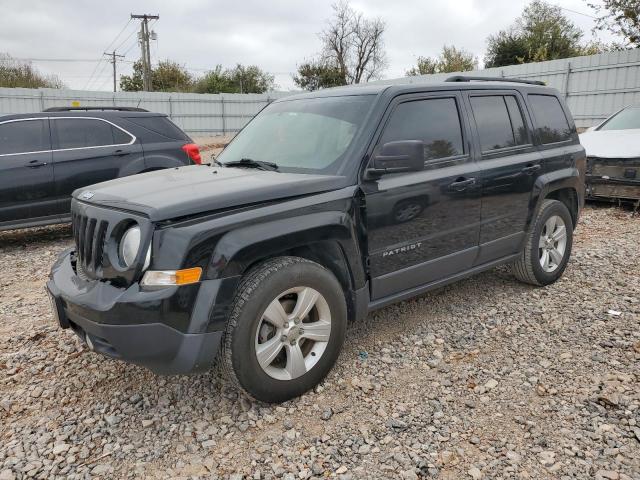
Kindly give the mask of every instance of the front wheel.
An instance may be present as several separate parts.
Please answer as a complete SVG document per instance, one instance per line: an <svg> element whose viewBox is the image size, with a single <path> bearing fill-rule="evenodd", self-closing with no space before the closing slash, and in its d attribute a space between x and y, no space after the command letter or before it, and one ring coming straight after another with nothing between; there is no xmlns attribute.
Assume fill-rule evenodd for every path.
<svg viewBox="0 0 640 480"><path fill-rule="evenodd" d="M513 272L518 279L524 282L540 286L551 284L561 277L567 265L571 252L573 236L573 221L567 208L562 202L546 198L543 202L530 231L527 236L525 246L520 257L513 265Z"/></svg>
<svg viewBox="0 0 640 480"><path fill-rule="evenodd" d="M225 332L220 362L227 378L240 389L252 397L265 402L282 402L300 395L317 385L332 368L340 352L345 337L347 316L346 303L341 286L333 274L319 264L297 257L280 257L266 262L250 271L242 281L237 291Z"/></svg>

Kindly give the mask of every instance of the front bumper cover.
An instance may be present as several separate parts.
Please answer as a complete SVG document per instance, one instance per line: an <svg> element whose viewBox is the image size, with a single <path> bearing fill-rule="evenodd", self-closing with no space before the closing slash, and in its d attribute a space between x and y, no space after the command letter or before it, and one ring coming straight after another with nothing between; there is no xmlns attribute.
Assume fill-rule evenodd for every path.
<svg viewBox="0 0 640 480"><path fill-rule="evenodd" d="M61 254L53 266L46 287L53 299L53 304L57 310L60 326L64 328L70 327L91 349L106 356L146 367L158 374L176 374L206 371L213 365L222 339L222 331L208 331L210 304L212 296L218 289L220 280L208 280L199 285L165 288L153 291L142 291L136 283L125 289L115 287L105 282L84 280L76 275L72 263L73 250L67 250ZM182 311L175 304L185 307Z"/></svg>

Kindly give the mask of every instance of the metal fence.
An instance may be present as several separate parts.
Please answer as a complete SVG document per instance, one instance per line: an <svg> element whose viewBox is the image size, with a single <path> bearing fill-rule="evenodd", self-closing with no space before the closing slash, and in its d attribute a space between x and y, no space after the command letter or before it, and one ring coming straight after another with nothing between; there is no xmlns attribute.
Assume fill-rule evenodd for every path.
<svg viewBox="0 0 640 480"><path fill-rule="evenodd" d="M189 134L195 136L205 136L233 134L239 130L260 110L271 101L290 94L285 92L276 92L264 94L201 94L154 92L105 92L47 89L0 88L0 114L25 113L39 112L49 107L68 106L128 106L145 108L151 111L168 114L174 122Z"/></svg>
<svg viewBox="0 0 640 480"><path fill-rule="evenodd" d="M95 92L48 89L20 89L0 88L0 114L38 112L53 106L95 106L104 105L137 106L153 111L168 114L176 124L193 136L223 135L236 133L262 108L271 101L292 94L287 92L260 94L205 94L146 92ZM640 104L640 49L624 51L483 70L464 73L482 76L513 77L542 80L561 91L565 95L578 127L583 128L594 125L624 106L632 104ZM373 83L393 84L441 81L453 74L437 74L378 81Z"/></svg>
<svg viewBox="0 0 640 480"><path fill-rule="evenodd" d="M635 104L640 105L640 49L634 49L537 63L533 63L497 68L492 68L461 74L484 76L494 76L510 78L520 78L545 81L548 85L556 88L565 95L570 109L579 128L584 128L596 124L624 106ZM441 81L455 73L400 78L375 82L385 84L418 83Z"/></svg>

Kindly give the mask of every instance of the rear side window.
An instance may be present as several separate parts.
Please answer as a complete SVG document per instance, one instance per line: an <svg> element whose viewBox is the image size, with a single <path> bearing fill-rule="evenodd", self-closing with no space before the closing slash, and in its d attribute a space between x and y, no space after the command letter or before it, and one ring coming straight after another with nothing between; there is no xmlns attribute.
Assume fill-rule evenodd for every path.
<svg viewBox="0 0 640 480"><path fill-rule="evenodd" d="M146 129L171 139L188 141L190 140L186 134L170 120L166 117L156 116L158 117L139 116L141 117L128 117L127 120Z"/></svg>
<svg viewBox="0 0 640 480"><path fill-rule="evenodd" d="M26 120L22 121L17 121L0 124L0 155L22 153L50 150L49 132L46 120Z"/></svg>
<svg viewBox="0 0 640 480"><path fill-rule="evenodd" d="M483 152L528 144L528 138L524 122L515 97L509 96L497 95L493 96L487 96L471 97L471 103Z"/></svg>
<svg viewBox="0 0 640 480"><path fill-rule="evenodd" d="M452 98L435 98L401 103L395 109L385 128L380 141L380 145L393 141L410 140L422 140L425 145L425 160L431 160L464 154L461 125L456 100Z"/></svg>
<svg viewBox="0 0 640 480"><path fill-rule="evenodd" d="M71 118L60 118L52 121L57 139L56 149L63 149L82 148L104 146L128 144L133 138L128 134L109 123L104 121L93 119Z"/></svg>
<svg viewBox="0 0 640 480"><path fill-rule="evenodd" d="M536 125L535 131L542 144L550 144L565 141L571 139L572 131L558 99L554 96L548 95L530 94L529 97Z"/></svg>

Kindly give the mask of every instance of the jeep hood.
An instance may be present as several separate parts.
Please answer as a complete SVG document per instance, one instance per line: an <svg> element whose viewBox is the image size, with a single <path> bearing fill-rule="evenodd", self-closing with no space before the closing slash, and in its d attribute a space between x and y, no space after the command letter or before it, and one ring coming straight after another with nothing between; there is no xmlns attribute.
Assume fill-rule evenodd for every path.
<svg viewBox="0 0 640 480"><path fill-rule="evenodd" d="M113 180L89 186L75 191L72 197L88 203L139 212L148 216L153 221L159 221L244 205L334 190L344 186L345 177L337 176L282 173L245 168L214 167L194 165L145 173Z"/></svg>

